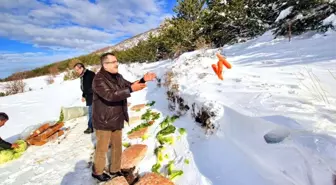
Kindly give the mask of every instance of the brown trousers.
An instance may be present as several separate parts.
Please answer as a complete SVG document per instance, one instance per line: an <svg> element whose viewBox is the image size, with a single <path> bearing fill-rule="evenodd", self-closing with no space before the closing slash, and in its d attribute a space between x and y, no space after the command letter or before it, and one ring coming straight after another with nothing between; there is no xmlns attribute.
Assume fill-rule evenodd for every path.
<svg viewBox="0 0 336 185"><path fill-rule="evenodd" d="M122 132L121 130L111 131L99 130L95 130L97 140L95 153L94 162L94 173L100 176L103 172L106 164L106 155L108 151L109 147L110 142L111 144L111 164L109 169L111 173L120 171L121 170L121 166L122 144Z"/></svg>

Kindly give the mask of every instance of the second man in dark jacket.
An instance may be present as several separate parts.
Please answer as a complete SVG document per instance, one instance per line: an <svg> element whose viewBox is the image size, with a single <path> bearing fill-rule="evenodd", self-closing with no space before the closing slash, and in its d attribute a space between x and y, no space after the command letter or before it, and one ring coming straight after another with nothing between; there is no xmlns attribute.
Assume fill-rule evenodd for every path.
<svg viewBox="0 0 336 185"><path fill-rule="evenodd" d="M93 133L92 118L92 101L93 97L92 84L95 74L94 72L90 70L85 68L84 64L79 62L74 65L74 69L76 72L80 77L80 85L82 92L82 99L83 103L84 101L86 102L86 106L88 106L89 117L88 122L88 128L83 132L87 134Z"/></svg>

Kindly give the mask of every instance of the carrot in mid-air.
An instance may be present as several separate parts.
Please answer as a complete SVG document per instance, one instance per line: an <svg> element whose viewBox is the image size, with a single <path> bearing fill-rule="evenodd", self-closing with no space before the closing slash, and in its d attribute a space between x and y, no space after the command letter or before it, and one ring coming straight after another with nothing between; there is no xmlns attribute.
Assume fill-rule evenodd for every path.
<svg viewBox="0 0 336 185"><path fill-rule="evenodd" d="M218 57L219 61L223 61L221 62L227 67L225 68L231 69L232 67L230 63L221 55L218 53L215 55Z"/></svg>
<svg viewBox="0 0 336 185"><path fill-rule="evenodd" d="M223 64L226 68L230 69L232 68L231 64L222 56L218 53L216 55L219 60L217 63L217 66L216 64L212 64L212 68L217 75L220 80L223 80L224 79L222 75L223 68Z"/></svg>

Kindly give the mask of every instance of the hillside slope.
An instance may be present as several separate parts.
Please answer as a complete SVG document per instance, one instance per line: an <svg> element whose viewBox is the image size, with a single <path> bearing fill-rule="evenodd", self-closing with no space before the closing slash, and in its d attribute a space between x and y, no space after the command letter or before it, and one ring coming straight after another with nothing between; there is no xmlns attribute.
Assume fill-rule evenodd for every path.
<svg viewBox="0 0 336 185"><path fill-rule="evenodd" d="M153 151L158 145L155 136L160 129L159 124L165 116L178 113L182 116L173 124L178 128L186 128L187 134L166 149L170 159L174 161L176 169L183 170L184 174L174 180L175 184L182 185L232 184L247 185L253 184L264 185L333 185L332 176L336 169L336 138L335 114L336 112L335 81L334 77L336 60L335 46L336 32L329 32L325 35L304 35L289 42L285 39L273 40L269 32L256 39L240 44L213 50L200 50L184 54L175 60L162 61L149 64L138 64L120 65L120 72L127 79L131 81L138 79L147 71L155 71L161 79L161 88L153 81L144 91L133 94L129 101L134 104L156 101L152 109L162 115L149 130L149 138L143 141L141 139L131 140L127 139L127 132L142 122L125 127L123 141L133 144L142 143L149 147L144 160L137 166L141 175L150 171L157 159ZM31 147L21 158L0 167L0 176L2 184L93 184L88 165L93 148L94 138L83 134L86 124L86 117L65 122L71 129L68 137L61 144L51 143L41 147ZM43 121L57 119L61 106L84 105L80 101L79 79L73 81L65 82L60 81L52 85L44 86L40 80L28 82L45 88L21 94L0 98L0 109L8 113L11 119L0 131L0 135L5 139L15 140L24 128ZM219 51L225 55L234 68L229 70L224 69L224 81L220 81L211 69L211 64L218 62L215 53ZM130 112L131 116L140 115L145 112ZM160 171L167 174L163 166ZM189 164L184 163L185 159L190 160ZM205 135L207 127L209 135ZM47 110L47 114L40 113Z"/></svg>
<svg viewBox="0 0 336 185"><path fill-rule="evenodd" d="M119 51L126 50L131 48L135 46L141 41L147 40L148 37L152 34L153 36L157 36L159 34L160 28L155 28L157 29L152 29L148 31L137 35L123 41L113 46L106 47L98 50L92 53L98 54L105 53L103 52Z"/></svg>

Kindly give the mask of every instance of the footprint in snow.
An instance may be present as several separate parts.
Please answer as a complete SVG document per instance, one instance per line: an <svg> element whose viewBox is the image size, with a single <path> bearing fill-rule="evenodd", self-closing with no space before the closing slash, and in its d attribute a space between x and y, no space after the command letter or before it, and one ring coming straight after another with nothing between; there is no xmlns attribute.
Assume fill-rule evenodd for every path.
<svg viewBox="0 0 336 185"><path fill-rule="evenodd" d="M232 81L236 81L234 82L238 83L242 82L242 78L233 78Z"/></svg>

